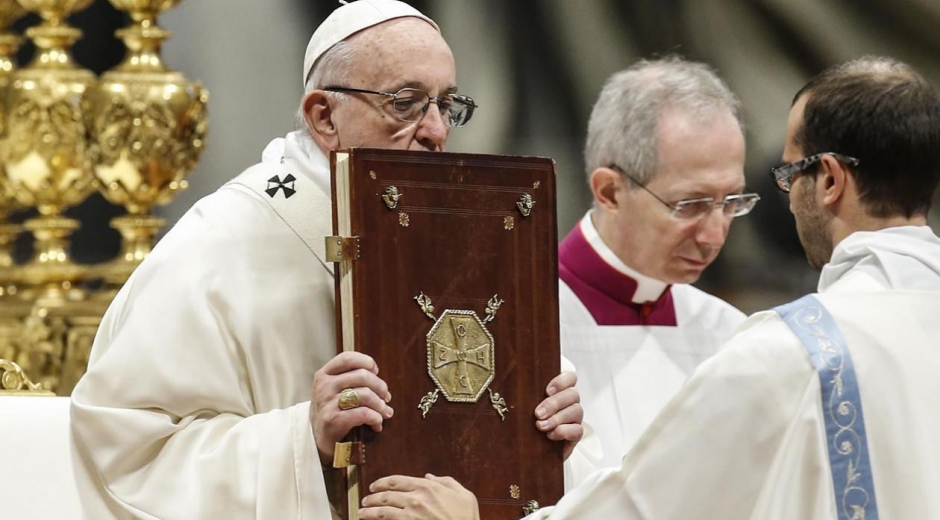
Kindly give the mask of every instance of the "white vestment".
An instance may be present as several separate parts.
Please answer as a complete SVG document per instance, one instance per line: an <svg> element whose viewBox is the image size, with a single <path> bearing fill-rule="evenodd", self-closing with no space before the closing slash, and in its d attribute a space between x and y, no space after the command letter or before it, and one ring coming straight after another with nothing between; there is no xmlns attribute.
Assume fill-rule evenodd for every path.
<svg viewBox="0 0 940 520"><path fill-rule="evenodd" d="M700 363L713 355L745 319L745 315L724 301L686 284L669 285L641 274L625 265L600 238L588 213L560 245L560 294L562 353L575 365L579 377L578 386L586 421L593 426L602 446L601 467L619 467L622 459L642 433ZM576 475L577 482L587 475Z"/></svg>
<svg viewBox="0 0 940 520"><path fill-rule="evenodd" d="M313 374L335 354L334 284L331 269L321 259L324 236L332 234L328 198L329 171L325 156L292 133L287 140L282 163L280 154L266 152L265 160L197 203L158 244L117 295L101 323L87 371L72 395L73 454L81 497L87 518L231 519L266 518L327 519L331 517L318 454L308 417ZM289 204L306 209L309 217L288 223L271 204Z"/></svg>
<svg viewBox="0 0 940 520"><path fill-rule="evenodd" d="M821 377L802 343L775 311L752 315L719 353L702 364L642 436L619 468L598 471L554 507L541 510L531 518L571 519L600 518L763 520L835 519L844 501L836 499L829 449L845 445L828 441L826 422L853 415L851 408L831 408L823 403ZM822 273L817 298L834 318L850 352L864 416L873 492L882 519L940 519L940 377L940 240L926 227L898 227L875 232L857 232L842 240ZM841 384L847 379L824 376L826 385Z"/></svg>
<svg viewBox="0 0 940 520"><path fill-rule="evenodd" d="M99 327L87 372L72 394L72 433L74 466L84 511L90 520L137 518L157 519L328 519L331 515L318 454L309 420L313 374L336 354L333 268L324 259L324 237L332 234L328 159L311 142L295 133L268 146L261 162L195 205L160 242L118 293ZM565 467L590 467L587 451L579 445Z"/></svg>

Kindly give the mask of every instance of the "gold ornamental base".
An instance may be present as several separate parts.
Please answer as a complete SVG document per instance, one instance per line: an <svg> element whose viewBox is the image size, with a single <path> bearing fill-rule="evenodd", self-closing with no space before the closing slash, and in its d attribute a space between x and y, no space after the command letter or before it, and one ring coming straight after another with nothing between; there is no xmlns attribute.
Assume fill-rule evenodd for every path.
<svg viewBox="0 0 940 520"><path fill-rule="evenodd" d="M88 277L87 267L73 263L68 253L69 242L67 237L80 226L78 220L56 216L42 216L38 218L27 220L24 224L24 228L35 236L35 252L32 259L26 264L14 268L15 283L19 286L19 296L25 299L40 302L44 305L54 306L82 299L84 294L76 286Z"/></svg>
<svg viewBox="0 0 940 520"><path fill-rule="evenodd" d="M121 253L113 260L104 264L93 266L89 274L90 278L101 279L103 283L101 289L95 292L93 299L110 301L132 273L151 252L155 235L165 224L164 219L150 215L126 215L112 219L111 227L119 231L122 237Z"/></svg>

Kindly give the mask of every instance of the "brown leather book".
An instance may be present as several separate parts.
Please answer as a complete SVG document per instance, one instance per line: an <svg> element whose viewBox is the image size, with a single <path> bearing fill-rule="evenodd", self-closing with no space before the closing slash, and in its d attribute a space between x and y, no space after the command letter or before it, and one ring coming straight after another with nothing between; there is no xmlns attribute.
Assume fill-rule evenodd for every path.
<svg viewBox="0 0 940 520"><path fill-rule="evenodd" d="M347 518L357 518L358 503L375 479L394 474L452 476L477 495L483 520L516 520L537 504L554 504L563 494L562 443L549 441L535 426L534 409L545 396L545 387L560 371L554 163L550 159L467 154L353 149L332 153L334 238L327 238L327 250L336 262L337 333L340 349L361 351L375 358L393 396L394 417L384 423L383 432L359 431L338 451L337 466L347 466Z"/></svg>

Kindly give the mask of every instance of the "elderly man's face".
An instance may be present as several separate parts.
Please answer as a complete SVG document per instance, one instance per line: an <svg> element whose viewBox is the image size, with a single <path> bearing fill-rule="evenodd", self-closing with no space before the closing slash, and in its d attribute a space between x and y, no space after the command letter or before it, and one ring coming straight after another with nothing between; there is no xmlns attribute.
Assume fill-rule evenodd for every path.
<svg viewBox="0 0 940 520"><path fill-rule="evenodd" d="M435 97L456 91L456 72L453 54L439 33L426 22L411 17L386 22L357 35L355 61L345 86L355 88L394 93L405 87L420 89ZM432 103L423 118L416 122L404 122L393 115L388 98L376 95L352 93L335 105L333 120L336 125L339 139L339 148L362 147L442 151L450 130L436 105Z"/></svg>
<svg viewBox="0 0 940 520"><path fill-rule="evenodd" d="M606 240L613 251L629 266L647 276L669 283L690 283L696 281L704 270L717 256L727 237L732 219L715 208L699 219L679 220L671 216L670 209L640 187L627 188L625 181L616 194L617 208L604 217L610 219ZM707 197L720 200L729 195L742 193L745 186L744 174L745 142L737 121L730 111L724 110L701 121L674 111L666 111L660 121L658 131L658 172L648 184L647 188L668 203Z"/></svg>

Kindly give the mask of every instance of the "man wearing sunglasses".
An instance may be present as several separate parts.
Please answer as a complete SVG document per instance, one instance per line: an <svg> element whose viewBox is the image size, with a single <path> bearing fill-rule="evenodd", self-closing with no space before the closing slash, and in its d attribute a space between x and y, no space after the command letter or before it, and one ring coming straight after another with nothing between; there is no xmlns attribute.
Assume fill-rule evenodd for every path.
<svg viewBox="0 0 940 520"><path fill-rule="evenodd" d="M73 393L72 422L77 479L87 518L236 519L331 518L322 468L331 467L334 445L356 426L368 426L377 431L394 415L392 395L372 358L352 351L336 356L333 267L324 258L323 237L331 234L329 150L357 147L442 151L451 129L468 123L477 104L457 91L454 57L433 21L405 3L392 0L359 0L340 7L316 30L308 45L303 70L305 90L298 117L298 130L269 144L261 161L200 202L167 234L118 294L100 326L87 373ZM554 378L533 425L570 449L581 437L581 410L572 372Z"/></svg>
<svg viewBox="0 0 940 520"><path fill-rule="evenodd" d="M674 57L642 62L607 79L589 121L585 152L586 172L595 203L559 247L562 350L578 369L582 405L603 446L603 467L619 466L623 456L697 365L712 355L746 317L739 310L691 285L717 257L734 219L749 213L760 197L745 192L743 127L737 98L708 66Z"/></svg>
<svg viewBox="0 0 940 520"><path fill-rule="evenodd" d="M893 59L867 57L826 70L797 93L790 111L783 165L770 172L781 191L789 193L790 206L810 264L821 271L818 293L749 318L734 337L694 374L643 435L619 468L599 471L552 508L541 509L531 519L656 519L794 520L935 518L940 506L940 413L940 259L940 239L927 225L927 216L940 179L940 95L912 68ZM402 495L387 490L403 488L408 482L390 480L376 483L368 501L398 503Z"/></svg>

